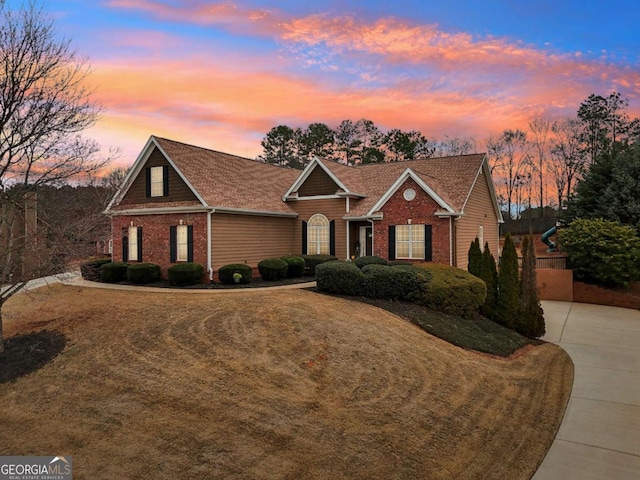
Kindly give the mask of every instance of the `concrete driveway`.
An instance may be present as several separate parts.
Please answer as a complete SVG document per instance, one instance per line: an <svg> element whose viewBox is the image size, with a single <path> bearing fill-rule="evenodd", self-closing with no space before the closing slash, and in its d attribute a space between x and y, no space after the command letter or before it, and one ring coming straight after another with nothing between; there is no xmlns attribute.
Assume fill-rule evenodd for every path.
<svg viewBox="0 0 640 480"><path fill-rule="evenodd" d="M640 311L595 305L549 301L543 301L547 334L543 339L558 344L571 356L575 367L574 385L566 413L556 438L533 480L605 479L626 480L640 480Z"/></svg>

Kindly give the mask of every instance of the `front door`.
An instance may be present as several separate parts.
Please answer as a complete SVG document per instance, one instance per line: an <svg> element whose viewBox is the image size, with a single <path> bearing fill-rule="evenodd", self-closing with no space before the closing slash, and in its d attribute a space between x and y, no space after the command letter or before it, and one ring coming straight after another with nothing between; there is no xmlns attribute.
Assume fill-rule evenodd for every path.
<svg viewBox="0 0 640 480"><path fill-rule="evenodd" d="M360 235L359 242L361 247L360 250L360 256L371 256L373 251L373 245L372 226L360 226Z"/></svg>

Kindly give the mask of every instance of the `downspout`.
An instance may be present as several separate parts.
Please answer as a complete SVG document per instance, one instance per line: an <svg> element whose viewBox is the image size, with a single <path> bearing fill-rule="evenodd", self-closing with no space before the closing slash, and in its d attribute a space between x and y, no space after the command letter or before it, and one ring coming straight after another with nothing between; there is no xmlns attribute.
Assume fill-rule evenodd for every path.
<svg viewBox="0 0 640 480"><path fill-rule="evenodd" d="M449 216L449 233L450 243L449 247L450 255L450 266L453 266L453 223L452 218L453 217Z"/></svg>
<svg viewBox="0 0 640 480"><path fill-rule="evenodd" d="M211 215L215 212L214 208L207 213L207 270L209 273L209 280L213 281L212 257L212 240Z"/></svg>
<svg viewBox="0 0 640 480"><path fill-rule="evenodd" d="M350 252L350 222L348 219L346 222L346 259L349 260L351 259ZM346 197L346 213L348 214L350 210L350 201L349 197Z"/></svg>

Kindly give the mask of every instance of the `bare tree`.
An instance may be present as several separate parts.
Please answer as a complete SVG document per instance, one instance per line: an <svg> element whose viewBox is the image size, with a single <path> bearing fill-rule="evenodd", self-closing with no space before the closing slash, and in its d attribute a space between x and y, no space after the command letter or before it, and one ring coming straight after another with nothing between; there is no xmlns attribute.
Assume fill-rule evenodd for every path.
<svg viewBox="0 0 640 480"><path fill-rule="evenodd" d="M445 135L444 140L436 142L434 156L439 157L464 155L477 152L475 139L472 137L450 137Z"/></svg>
<svg viewBox="0 0 640 480"><path fill-rule="evenodd" d="M521 187L522 181L523 168L528 159L526 133L518 129L514 130L508 129L498 136L491 136L487 141L487 147L490 157L492 174L495 173L495 177L501 190L500 197L502 206L506 211L508 216L512 218L514 212L518 212L521 206L517 204L517 190Z"/></svg>
<svg viewBox="0 0 640 480"><path fill-rule="evenodd" d="M550 130L550 123L548 119L536 118L529 123L529 127L531 134L530 143L532 144L535 161L531 162L537 176L537 180L539 191L538 204L541 218L544 216L545 196L545 182L544 178L545 168L548 152L548 137Z"/></svg>
<svg viewBox="0 0 640 480"><path fill-rule="evenodd" d="M562 208L566 201L571 195L575 186L576 181L580 178L587 164L587 157L581 141L581 136L582 128L579 120L569 118L564 120L554 122L551 127L553 135L551 151L551 160L549 164L549 172L555 184L558 203L558 207Z"/></svg>
<svg viewBox="0 0 640 480"><path fill-rule="evenodd" d="M100 107L89 98L91 93L85 85L90 69L87 62L72 49L69 41L57 37L53 22L32 2L14 11L0 3L0 236L0 282L3 286L0 295L0 353L4 348L2 340L2 305L31 279L37 276L56 273L57 266L52 257L51 239L39 235L37 212L37 195L39 187L58 184L72 178L94 173L103 168L111 160L100 155L100 147L95 141L82 138L81 133L96 122Z"/></svg>

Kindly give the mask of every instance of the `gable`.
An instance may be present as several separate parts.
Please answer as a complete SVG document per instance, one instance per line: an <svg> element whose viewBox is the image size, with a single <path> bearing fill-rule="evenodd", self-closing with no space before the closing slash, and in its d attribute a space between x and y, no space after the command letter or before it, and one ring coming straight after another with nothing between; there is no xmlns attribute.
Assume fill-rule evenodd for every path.
<svg viewBox="0 0 640 480"><path fill-rule="evenodd" d="M193 192L176 171L158 148L155 146L147 160L132 183L125 195L119 203L121 205L148 204L174 202L195 202L200 203ZM168 168L168 173L169 195L160 197L147 197L146 192L146 168L161 166Z"/></svg>
<svg viewBox="0 0 640 480"><path fill-rule="evenodd" d="M304 181L298 190L298 197L304 197L326 195L334 195L338 189L341 189L322 168L316 166Z"/></svg>

